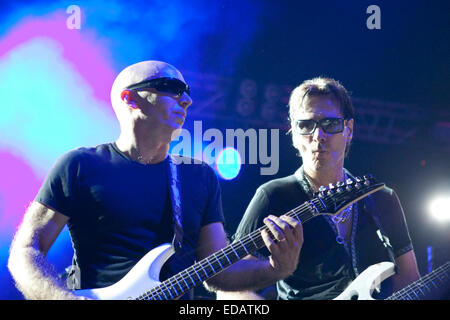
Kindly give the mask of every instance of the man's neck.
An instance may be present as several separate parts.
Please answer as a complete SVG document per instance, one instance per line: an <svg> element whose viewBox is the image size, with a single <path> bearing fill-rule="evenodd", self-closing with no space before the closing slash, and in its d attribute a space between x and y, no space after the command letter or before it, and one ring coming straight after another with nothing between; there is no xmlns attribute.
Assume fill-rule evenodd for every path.
<svg viewBox="0 0 450 320"><path fill-rule="evenodd" d="M308 180L313 184L316 190L322 186L328 187L330 183L335 184L339 181L344 181L345 177L344 174L343 165L335 168L314 170L305 166L304 168L304 172L307 176Z"/></svg>
<svg viewBox="0 0 450 320"><path fill-rule="evenodd" d="M124 153L132 159L139 162L149 164L155 164L164 161L168 153L170 140L150 130L146 131L140 130L140 131L136 128L128 130L122 130L121 134L116 143L117 147Z"/></svg>

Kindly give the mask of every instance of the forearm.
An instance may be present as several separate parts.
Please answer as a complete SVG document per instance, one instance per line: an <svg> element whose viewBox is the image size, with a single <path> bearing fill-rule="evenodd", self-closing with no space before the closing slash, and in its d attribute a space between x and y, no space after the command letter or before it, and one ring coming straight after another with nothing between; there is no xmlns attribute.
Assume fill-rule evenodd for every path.
<svg viewBox="0 0 450 320"><path fill-rule="evenodd" d="M401 289L420 278L420 276L417 265L415 254L413 250L412 250L400 256L395 259L398 268L397 273L392 277L393 285L393 290L397 291Z"/></svg>
<svg viewBox="0 0 450 320"><path fill-rule="evenodd" d="M33 247L26 247L12 246L11 253L8 263L8 267L15 281L18 288L22 293L26 299L51 300L62 300L77 299L58 277L56 271L39 250Z"/></svg>
<svg viewBox="0 0 450 320"><path fill-rule="evenodd" d="M229 292L221 291L217 291L216 294L216 299L219 300L264 300L265 298L257 293L256 292L248 291L232 291L234 292L228 291Z"/></svg>
<svg viewBox="0 0 450 320"><path fill-rule="evenodd" d="M270 263L269 259L258 259L251 257L242 260L234 264L210 280L205 284L206 288L211 291L227 291L231 292L244 291L256 291L267 287L275 283L280 280L280 276L273 268Z"/></svg>

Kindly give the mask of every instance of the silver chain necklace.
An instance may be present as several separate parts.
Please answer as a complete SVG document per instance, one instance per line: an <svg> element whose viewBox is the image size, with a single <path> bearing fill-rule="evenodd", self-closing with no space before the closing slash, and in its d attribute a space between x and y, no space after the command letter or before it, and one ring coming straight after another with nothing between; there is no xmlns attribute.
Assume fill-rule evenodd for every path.
<svg viewBox="0 0 450 320"><path fill-rule="evenodd" d="M336 238L336 242L339 244L343 244L345 240L343 236L340 235L339 229L338 225L341 224L345 223L349 217L351 217L353 210L353 204L352 204L343 210L338 214L331 217L332 222L334 223L338 234ZM314 191L312 192L314 193L318 192L315 186L312 182L310 177L304 171L304 176L306 179L308 183L310 190L310 191ZM344 180L347 180L348 177L344 170L343 175L344 173Z"/></svg>
<svg viewBox="0 0 450 320"><path fill-rule="evenodd" d="M138 147L137 145L136 147L136 151L138 155L137 156L137 160L142 163L147 164L151 164L153 161L154 157L150 158L148 161L144 160L143 156L142 156Z"/></svg>

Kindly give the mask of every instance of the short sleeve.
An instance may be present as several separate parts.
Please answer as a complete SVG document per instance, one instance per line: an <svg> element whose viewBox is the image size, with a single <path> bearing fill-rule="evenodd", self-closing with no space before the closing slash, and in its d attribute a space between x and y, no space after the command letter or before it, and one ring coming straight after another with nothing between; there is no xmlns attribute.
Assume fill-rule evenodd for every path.
<svg viewBox="0 0 450 320"><path fill-rule="evenodd" d="M395 257L397 257L413 249L412 244L403 209L399 199L395 191L389 188L385 188L384 192L380 194L381 197L376 203L378 210L379 208L381 224L384 231L389 239L390 243L393 248Z"/></svg>
<svg viewBox="0 0 450 320"><path fill-rule="evenodd" d="M216 174L208 164L202 164L205 166L206 174L206 183L208 187L208 196L207 203L201 224L203 226L213 223L218 222L225 222L223 211L221 195L221 190L219 182Z"/></svg>
<svg viewBox="0 0 450 320"><path fill-rule="evenodd" d="M264 218L269 215L269 200L266 193L262 187L259 187L256 191L246 210L242 219L239 224L237 229L233 237L233 241L238 240L256 230L262 226ZM265 256L269 256L270 255L267 249L265 247L259 251L259 252Z"/></svg>
<svg viewBox="0 0 450 320"><path fill-rule="evenodd" d="M35 199L35 201L39 202L66 216L71 217L73 213L78 184L79 161L78 153L74 150L59 157L46 177Z"/></svg>

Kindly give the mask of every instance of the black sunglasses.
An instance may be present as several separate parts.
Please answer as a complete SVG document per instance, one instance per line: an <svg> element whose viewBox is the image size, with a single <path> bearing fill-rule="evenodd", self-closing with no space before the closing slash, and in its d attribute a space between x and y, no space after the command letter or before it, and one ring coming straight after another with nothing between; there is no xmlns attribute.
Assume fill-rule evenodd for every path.
<svg viewBox="0 0 450 320"><path fill-rule="evenodd" d="M326 118L316 121L311 119L303 120L296 120L296 126L297 132L302 135L308 135L313 134L318 125L321 127L323 131L329 134L336 134L342 132L344 129L344 120L346 119L340 118L334 118L328 117L330 118Z"/></svg>
<svg viewBox="0 0 450 320"><path fill-rule="evenodd" d="M131 90L137 90L149 88L153 88L158 91L176 95L182 95L185 91L190 97L190 87L182 81L178 79L174 78L166 77L158 78L143 81L129 86L124 89Z"/></svg>

